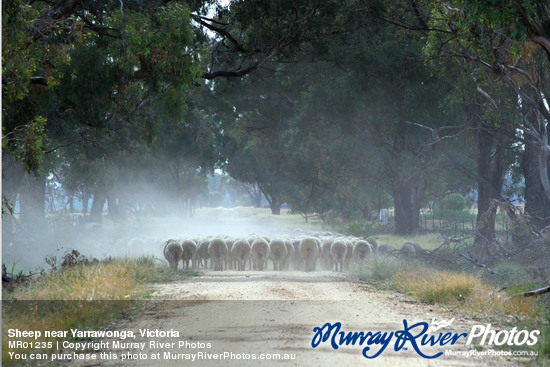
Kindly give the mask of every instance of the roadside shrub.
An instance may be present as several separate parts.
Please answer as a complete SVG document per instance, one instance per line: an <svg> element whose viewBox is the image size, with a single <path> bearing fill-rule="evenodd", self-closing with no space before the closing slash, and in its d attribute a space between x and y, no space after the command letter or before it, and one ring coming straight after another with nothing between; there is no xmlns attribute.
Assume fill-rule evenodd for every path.
<svg viewBox="0 0 550 367"><path fill-rule="evenodd" d="M439 271L435 269L425 268L398 272L392 279L393 286L397 289L411 295L421 301L433 303L441 303L459 308L464 312L472 316L491 317L508 317L512 315L518 318L530 317L540 320L543 315L543 307L534 297L513 297L505 291L484 282L479 278L471 274L447 271Z"/></svg>
<svg viewBox="0 0 550 367"><path fill-rule="evenodd" d="M432 303L439 302L446 304L455 301L463 301L472 293L473 289L481 283L478 279L471 275L460 273L441 272L431 273L400 272L394 276L393 281L398 289L413 295L422 302L428 302Z"/></svg>
<svg viewBox="0 0 550 367"><path fill-rule="evenodd" d="M381 257L376 256L368 261L367 262L355 265L352 269L352 273L356 275L361 281L365 281L373 283L376 286L380 288L389 288L391 279L399 270L403 268L403 263L393 258Z"/></svg>

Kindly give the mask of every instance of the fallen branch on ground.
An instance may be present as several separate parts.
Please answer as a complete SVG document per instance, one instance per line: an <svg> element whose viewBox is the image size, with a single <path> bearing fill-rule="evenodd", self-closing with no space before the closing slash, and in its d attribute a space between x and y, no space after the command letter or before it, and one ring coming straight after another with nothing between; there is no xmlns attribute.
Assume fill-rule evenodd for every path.
<svg viewBox="0 0 550 367"><path fill-rule="evenodd" d="M478 262L474 259L464 254L460 254L462 257L472 262L477 266L485 268L489 273L494 274L499 276L503 276L501 274L493 270L486 265Z"/></svg>
<svg viewBox="0 0 550 367"><path fill-rule="evenodd" d="M540 295L550 292L550 286L548 286L535 290L526 292L519 294L513 296L516 297L521 297L519 296L528 297L537 297Z"/></svg>

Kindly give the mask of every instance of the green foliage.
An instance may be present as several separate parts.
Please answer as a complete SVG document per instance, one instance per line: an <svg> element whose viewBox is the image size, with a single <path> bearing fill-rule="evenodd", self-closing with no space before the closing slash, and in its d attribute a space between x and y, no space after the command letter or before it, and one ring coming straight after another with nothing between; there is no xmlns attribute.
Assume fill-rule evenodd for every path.
<svg viewBox="0 0 550 367"><path fill-rule="evenodd" d="M466 208L466 199L462 195L454 193L446 196L437 202L434 209L434 216L440 218L470 218L471 216L469 212Z"/></svg>
<svg viewBox="0 0 550 367"><path fill-rule="evenodd" d="M190 10L179 2L166 5L135 6L130 2L125 8L123 17L118 4L85 4L88 21L96 21L97 29L70 14L55 25L66 25L65 30L53 28L36 40L28 40L29 34L39 14L47 5L37 3L27 7L20 2L6 2L3 14L4 33L3 38L3 95L8 106L3 112L3 148L12 151L16 159L24 162L27 170L35 172L44 162L44 151L53 146L67 146L62 155L55 157L64 167L68 188L87 188L90 192L101 186L106 187L121 179L130 156L138 151L145 152L155 140L160 126L169 122L182 122L187 111L185 90L197 79L200 70L199 47L195 47L195 34L191 26ZM40 77L41 84L31 83L31 77Z"/></svg>
<svg viewBox="0 0 550 367"><path fill-rule="evenodd" d="M30 172L37 172L43 163L44 157L44 142L47 137L45 132L46 122L47 120L41 116L36 116L33 120L24 125L20 125L3 139L3 148L9 148L16 159L24 163L25 169Z"/></svg>
<svg viewBox="0 0 550 367"><path fill-rule="evenodd" d="M448 195L442 199L436 204L438 208L443 210L460 211L466 209L466 202L465 198L461 195L456 193Z"/></svg>
<svg viewBox="0 0 550 367"><path fill-rule="evenodd" d="M25 6L21 1L3 1L2 20L3 29L2 34L2 80L3 78L2 92L5 104L17 100L21 99L28 94L29 84L31 78L34 74L37 67L37 61L35 55L38 50L34 47L28 50L25 46L27 34L32 21L38 14L38 10Z"/></svg>

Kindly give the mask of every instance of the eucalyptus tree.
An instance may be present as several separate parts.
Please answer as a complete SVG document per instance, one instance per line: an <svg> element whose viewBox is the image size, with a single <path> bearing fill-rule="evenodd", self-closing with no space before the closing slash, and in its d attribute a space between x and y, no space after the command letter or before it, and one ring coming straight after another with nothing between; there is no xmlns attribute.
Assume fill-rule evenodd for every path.
<svg viewBox="0 0 550 367"><path fill-rule="evenodd" d="M190 19L190 9L176 1L165 5L158 3L125 2L124 8L117 2L90 2L60 1L54 4L11 2L3 15L3 24L8 25L4 44L4 57L10 61L3 70L4 81L3 92L6 107L3 111L4 151L25 163L26 171L42 173L38 180L43 182L47 170L38 171L46 154L63 159L66 171L81 168L87 171L88 185L95 195L92 210L96 220L100 218L103 206L117 178L116 171L132 162L131 154L139 154L145 145L153 141L152 128L160 110L164 119L181 120L185 109L184 91L195 81L200 69L199 56ZM27 54L32 55L27 62L20 61ZM43 192L43 184L34 188ZM27 195L21 195L21 203L27 199Z"/></svg>
<svg viewBox="0 0 550 367"><path fill-rule="evenodd" d="M288 173L288 163L284 133L288 127L288 122L293 114L295 102L299 91L293 88L293 84L288 83L290 79L284 72L259 71L239 81L230 81L224 84L220 82L217 93L221 93L226 103L226 118L231 121L227 126L227 133L231 143L227 145L227 162L224 167L233 178L248 184L257 185L268 202L273 214L279 214L283 199L289 188Z"/></svg>
<svg viewBox="0 0 550 367"><path fill-rule="evenodd" d="M548 135L550 112L546 99L549 93L548 84L550 57L550 34L548 26L550 19L550 5L545 1L534 0L521 2L504 0L492 2L455 1L443 3L426 1L421 3L429 16L418 16L426 25L428 36L427 50L430 55L447 57L452 56L457 63L468 63L474 66L474 78L485 79L494 75L494 84L505 84L510 90L508 104L514 106L521 116L512 123L517 132L515 139L523 148L521 165L525 179L525 210L530 216L535 229L540 229L550 224L550 181L548 173L549 157ZM476 91L494 105L501 108L497 103L499 97L477 85Z"/></svg>

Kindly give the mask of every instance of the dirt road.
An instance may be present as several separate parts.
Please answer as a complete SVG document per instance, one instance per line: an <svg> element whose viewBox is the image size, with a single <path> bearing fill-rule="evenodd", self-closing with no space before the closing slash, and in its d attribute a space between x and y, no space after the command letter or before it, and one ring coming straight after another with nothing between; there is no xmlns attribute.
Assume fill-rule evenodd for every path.
<svg viewBox="0 0 550 367"><path fill-rule="evenodd" d="M496 365L509 364L514 361L493 357L442 356L432 360L422 358L408 345L397 352L393 350L394 340L376 359L367 359L361 355L365 345L344 345L335 351L327 341L312 349L313 328L328 323L342 322L342 331L392 331L403 330L403 318L411 323L450 319L456 316L431 305L422 304L396 292L367 290L365 285L350 281L342 274L327 271L301 272L247 271L243 272L231 271L216 272L206 270L202 276L193 279L155 286L155 299L164 300L152 305L153 309L117 325L118 330L135 330L136 338L129 341L144 344L143 352L134 347L118 350L119 355L128 352L136 357L141 351L145 359L119 360L102 360L100 365L146 366L159 365L239 366L358 366L362 365L387 366L433 366ZM475 321L457 318L451 326L435 332L469 332ZM179 338L141 337L139 329L179 331ZM424 353L433 355L446 349L467 350L464 337L454 346L435 347L425 346L421 348ZM381 348L373 345L369 356ZM277 356L295 359L275 360ZM154 345L154 341L173 344ZM172 358L194 358L201 359L185 360ZM223 359L213 361L215 355ZM157 355L161 360L151 360ZM81 362L77 365L91 365Z"/></svg>

